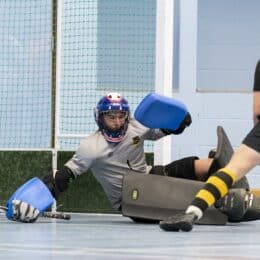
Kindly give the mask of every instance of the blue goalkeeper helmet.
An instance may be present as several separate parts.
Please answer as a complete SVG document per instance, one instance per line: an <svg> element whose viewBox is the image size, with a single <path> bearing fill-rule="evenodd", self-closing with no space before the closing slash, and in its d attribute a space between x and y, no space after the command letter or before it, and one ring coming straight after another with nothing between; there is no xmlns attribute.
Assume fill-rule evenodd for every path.
<svg viewBox="0 0 260 260"><path fill-rule="evenodd" d="M102 133L107 141L113 143L119 143L124 137L127 130L128 125L130 117L130 109L127 101L121 94L117 93L108 93L108 94L101 98L97 105L95 109L95 120L99 128L99 129ZM125 115L125 121L121 128L116 130L112 130L107 127L104 121L104 116L105 114L114 113L118 113L116 112L124 113Z"/></svg>

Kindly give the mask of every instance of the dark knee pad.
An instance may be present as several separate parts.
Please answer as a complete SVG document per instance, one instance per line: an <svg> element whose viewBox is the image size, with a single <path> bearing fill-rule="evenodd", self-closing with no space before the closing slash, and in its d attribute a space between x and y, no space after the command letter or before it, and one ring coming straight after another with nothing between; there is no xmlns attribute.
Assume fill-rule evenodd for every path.
<svg viewBox="0 0 260 260"><path fill-rule="evenodd" d="M157 166L153 166L149 173L149 174L158 175L164 176L166 175L165 171L165 167L160 165L155 165Z"/></svg>
<svg viewBox="0 0 260 260"><path fill-rule="evenodd" d="M165 175L173 177L180 178L195 180L197 179L195 171L194 161L199 159L200 158L194 156L192 157L188 157L178 160L174 161L171 163L165 166L164 169Z"/></svg>

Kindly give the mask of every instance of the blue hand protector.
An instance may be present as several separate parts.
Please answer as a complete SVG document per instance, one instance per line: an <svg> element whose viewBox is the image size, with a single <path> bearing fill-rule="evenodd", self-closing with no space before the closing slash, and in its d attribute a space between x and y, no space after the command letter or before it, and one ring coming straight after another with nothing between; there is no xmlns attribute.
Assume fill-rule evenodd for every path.
<svg viewBox="0 0 260 260"><path fill-rule="evenodd" d="M6 215L8 219L12 219L19 220L16 218L14 218L14 213L13 211L15 207L14 207L17 203L14 206L13 201L18 201L23 202L36 209L41 213L42 213L46 210L51 207L51 206L54 202L54 199L51 193L47 187L39 178L35 177L28 181L18 188L8 200L6 205L8 209Z"/></svg>
<svg viewBox="0 0 260 260"><path fill-rule="evenodd" d="M142 124L147 127L152 128L164 129L166 133L180 134L185 128L191 124L191 117L188 111L186 106L181 102L175 99L164 96L154 93L150 93L142 100L136 109L134 115L137 121L138 121Z"/></svg>

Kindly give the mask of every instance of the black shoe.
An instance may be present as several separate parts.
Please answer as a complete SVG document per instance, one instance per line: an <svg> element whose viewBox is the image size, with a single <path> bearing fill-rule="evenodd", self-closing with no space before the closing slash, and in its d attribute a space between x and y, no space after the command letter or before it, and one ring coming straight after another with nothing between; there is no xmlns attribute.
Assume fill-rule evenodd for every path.
<svg viewBox="0 0 260 260"><path fill-rule="evenodd" d="M192 230L193 226L194 223L197 218L197 216L193 213L179 213L177 214L167 218L166 220L160 221L160 228L164 230L165 231L174 231L176 232L181 230L187 232Z"/></svg>

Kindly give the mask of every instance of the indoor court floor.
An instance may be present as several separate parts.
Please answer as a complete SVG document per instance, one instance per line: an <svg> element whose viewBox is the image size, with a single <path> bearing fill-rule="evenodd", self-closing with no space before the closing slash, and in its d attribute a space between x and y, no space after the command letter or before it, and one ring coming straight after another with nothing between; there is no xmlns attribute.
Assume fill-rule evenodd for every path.
<svg viewBox="0 0 260 260"><path fill-rule="evenodd" d="M164 232L155 224L136 224L129 219L120 215L108 214L81 214L73 213L70 221L44 218L39 218L37 222L32 224L27 224L15 222L7 220L4 214L0 214L0 259L63 259L131 259L135 260L140 259L219 259L223 260L230 259L238 260L251 259L260 259L260 221L235 224L235 223L224 226L207 226L195 225L193 231L187 233L183 232Z"/></svg>

